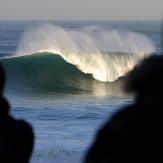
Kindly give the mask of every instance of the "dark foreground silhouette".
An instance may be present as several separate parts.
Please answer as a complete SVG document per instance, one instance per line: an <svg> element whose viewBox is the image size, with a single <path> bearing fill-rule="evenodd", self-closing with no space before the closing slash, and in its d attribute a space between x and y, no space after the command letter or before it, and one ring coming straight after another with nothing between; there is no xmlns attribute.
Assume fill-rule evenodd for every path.
<svg viewBox="0 0 163 163"><path fill-rule="evenodd" d="M0 65L0 163L28 163L32 152L33 147L34 135L31 126L26 122L22 120L17 120L10 116L9 113L9 105L5 98L3 96L3 91L5 83L5 76L3 68L1 64Z"/></svg>
<svg viewBox="0 0 163 163"><path fill-rule="evenodd" d="M163 122L162 114L163 110L163 56L152 56L146 59L131 72L128 76L126 84L126 89L135 93L135 99L134 103L127 106L123 108L117 113L113 116L111 120L106 123L99 131L96 137L94 142L88 152L84 161L84 163L135 163L147 163L151 162L156 163L163 161L162 152L162 144L163 136L162 132Z"/></svg>

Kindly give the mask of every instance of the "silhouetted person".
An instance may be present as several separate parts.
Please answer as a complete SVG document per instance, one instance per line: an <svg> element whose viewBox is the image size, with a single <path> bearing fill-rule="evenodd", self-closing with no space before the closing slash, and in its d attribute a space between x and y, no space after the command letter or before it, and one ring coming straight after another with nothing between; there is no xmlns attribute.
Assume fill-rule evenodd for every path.
<svg viewBox="0 0 163 163"><path fill-rule="evenodd" d="M126 84L126 90L135 92L135 99L134 103L127 106L123 108L110 119L99 131L96 137L94 142L88 152L85 159L84 163L147 163L151 162L156 163L163 161L162 152L162 144L163 136L162 132L163 122L163 65L163 56L155 56L150 57L146 59L131 72L128 76Z"/></svg>
<svg viewBox="0 0 163 163"><path fill-rule="evenodd" d="M34 135L31 127L29 124L22 120L17 120L10 116L9 113L9 105L5 98L3 96L3 91L5 83L5 76L3 68L1 64L0 65L0 163L28 163L32 152L33 147Z"/></svg>

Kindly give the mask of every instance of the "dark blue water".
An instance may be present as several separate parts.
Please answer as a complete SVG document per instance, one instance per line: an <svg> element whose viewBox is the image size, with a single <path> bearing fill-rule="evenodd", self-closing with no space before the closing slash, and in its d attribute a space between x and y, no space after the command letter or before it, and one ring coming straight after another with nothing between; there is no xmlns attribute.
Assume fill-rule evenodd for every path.
<svg viewBox="0 0 163 163"><path fill-rule="evenodd" d="M81 162L82 158L91 142L97 129L115 112L123 105L126 105L133 100L131 96L122 91L122 80L117 79L123 76L128 71L148 52L153 51L158 53L161 51L160 40L160 21L87 21L83 22L79 21L59 21L55 22L39 21L29 21L25 22L21 22L0 22L0 57L6 69L8 81L7 82L5 95L11 104L11 114L18 118L23 118L30 122L34 128L36 137L34 153L31 162L36 163L54 162L58 163ZM127 62L132 67L126 67ZM85 71L89 69L88 74Z"/></svg>

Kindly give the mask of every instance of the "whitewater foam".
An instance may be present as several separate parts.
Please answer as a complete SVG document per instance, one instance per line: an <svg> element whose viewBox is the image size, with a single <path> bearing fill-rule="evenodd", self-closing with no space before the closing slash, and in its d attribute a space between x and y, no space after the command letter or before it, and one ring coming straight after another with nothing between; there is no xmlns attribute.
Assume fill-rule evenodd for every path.
<svg viewBox="0 0 163 163"><path fill-rule="evenodd" d="M69 63L73 64L80 70L84 73L88 74L92 74L94 78L100 81L106 82L110 82L114 81L123 76L129 71L142 59L150 54L155 51L154 47L151 41L145 36L137 33L131 32L121 32L116 30L106 29L101 28L96 26L97 27L90 26L86 28L74 29L66 29L58 26L50 25L45 25L35 28L25 32L21 40L18 48L16 54L16 56L28 55L39 52L50 52L61 56L65 60Z"/></svg>

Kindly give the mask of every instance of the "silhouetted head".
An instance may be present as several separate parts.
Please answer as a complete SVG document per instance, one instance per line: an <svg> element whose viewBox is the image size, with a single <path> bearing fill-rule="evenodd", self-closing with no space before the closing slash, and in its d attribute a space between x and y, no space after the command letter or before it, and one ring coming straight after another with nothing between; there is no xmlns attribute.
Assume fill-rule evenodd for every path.
<svg viewBox="0 0 163 163"><path fill-rule="evenodd" d="M2 95L5 83L5 73L2 65L0 63L0 95Z"/></svg>
<svg viewBox="0 0 163 163"><path fill-rule="evenodd" d="M150 102L157 101L163 103L163 56L161 55L153 55L145 59L130 72L127 76L126 85L126 89L127 91L136 93L139 96L144 97L146 98L147 96L149 100L153 100Z"/></svg>
<svg viewBox="0 0 163 163"><path fill-rule="evenodd" d="M8 114L9 109L9 105L7 101L3 96L3 92L5 84L5 73L2 65L0 63L0 117L2 118L3 115L6 114L4 115Z"/></svg>

